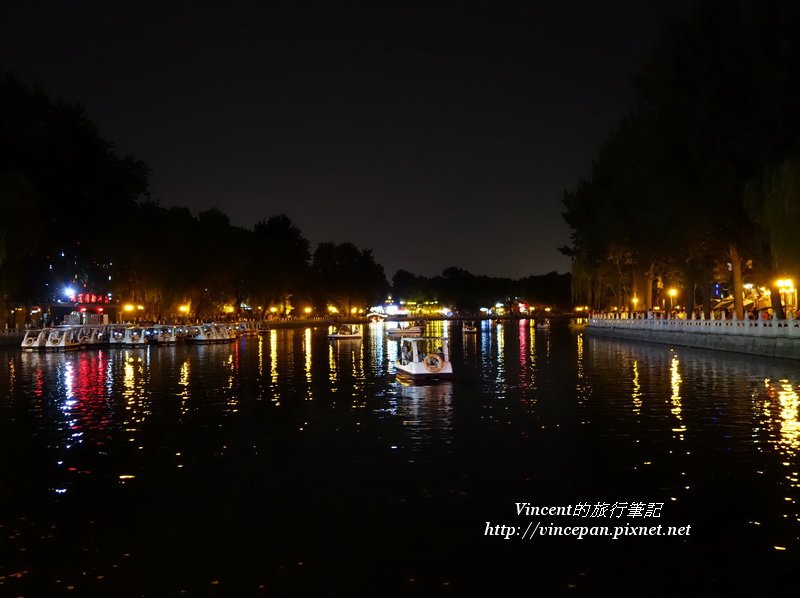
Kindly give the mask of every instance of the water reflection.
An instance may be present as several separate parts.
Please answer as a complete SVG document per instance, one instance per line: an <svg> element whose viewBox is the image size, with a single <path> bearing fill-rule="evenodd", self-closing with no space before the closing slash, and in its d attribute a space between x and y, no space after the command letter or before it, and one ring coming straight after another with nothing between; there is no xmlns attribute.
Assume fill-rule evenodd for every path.
<svg viewBox="0 0 800 598"><path fill-rule="evenodd" d="M633 412L638 415L640 413L642 405L641 388L639 381L639 364L638 360L634 359L633 364L633 391L631 395L633 404Z"/></svg>
<svg viewBox="0 0 800 598"><path fill-rule="evenodd" d="M790 456L795 456L800 446L800 420L798 420L798 411L800 404L797 391L789 381L784 379L779 381L780 389L777 393L781 409L780 411L781 421L781 437L780 444L786 454Z"/></svg>
<svg viewBox="0 0 800 598"><path fill-rule="evenodd" d="M122 511L100 507L122 500L141 508L142 537L177 537L174 554L193 549L172 526L173 513L190 504L210 522L209 542L230 548L227 524L267 537L291 514L297 524L324 499L339 514L371 502L381 490L406 525L440 498L443 510L462 500L466 514L443 531L451 532L476 512L474 495L547 497L554 487L565 500L600 499L667 500L689 523L717 504L725 504L724 524L731 530L754 529L737 550L752 550L751 545L799 550L800 383L795 363L642 344L610 341L554 325L549 333L538 332L528 322L482 323L479 334L463 334L459 325L430 323L429 334L450 336L456 379L439 384L404 386L392 375L399 342L388 339L383 323L364 326L364 339L328 341L325 327L278 330L233 345L160 347L46 354L0 352L1 454L19 464L7 470L2 490L19 504L33 504L25 516L49 529L53 501L92 496L92 500L70 502L69 523L86 527L102 511L107 520L128 532L110 535L112 542L132 541ZM83 551L62 537L88 571L103 552ZM246 514L256 494L268 507L254 517ZM714 550L714 534L708 532L694 542L704 549ZM33 570L33 549L21 553L21 570ZM746 501L731 507L730 492L746 487ZM165 516L154 496L174 501ZM411 490L424 486L429 493L419 500ZM284 555L265 560L277 570ZM309 548L305 545L291 547L300 556Z"/></svg>
<svg viewBox="0 0 800 598"><path fill-rule="evenodd" d="M682 378L680 374L678 355L673 355L670 366L671 396L671 401L672 407L671 412L677 421L677 425L671 430L678 434L678 440L684 440L684 433L686 429L682 419L681 388Z"/></svg>
<svg viewBox="0 0 800 598"><path fill-rule="evenodd" d="M590 388L584 368L584 352L585 342L583 332L579 331L576 334L576 396L578 404L581 405L590 398L591 392Z"/></svg>
<svg viewBox="0 0 800 598"><path fill-rule="evenodd" d="M401 420L412 447L419 450L430 444L442 445L452 441L452 426L453 410L452 403L453 389L452 382L444 382L439 384L421 385L399 385L399 392L400 396L397 405L397 415Z"/></svg>
<svg viewBox="0 0 800 598"><path fill-rule="evenodd" d="M769 430L768 444L774 446L781 458L781 465L783 469L786 487L785 506L789 508L784 513L784 517L800 522L800 510L797 505L800 500L800 485L798 473L800 466L798 462L798 454L800 447L800 398L797 391L798 385L786 378L777 380L765 379L763 387L759 386L765 393L762 412L764 418L759 422Z"/></svg>
<svg viewBox="0 0 800 598"><path fill-rule="evenodd" d="M780 471L780 478L772 478L772 490L782 494L780 503L784 509L780 514L766 506L748 523L761 529L769 519L776 528L782 528L775 518L800 522L798 460L800 449L800 402L797 379L785 374L796 372L792 362L685 349L678 354L664 346L621 342L593 338L589 340L592 356L586 368L597 398L599 389L604 389L603 413L614 425L631 433L632 470L658 470L660 481L673 477L670 499L674 502L683 494L694 491L698 480L709 470L718 480L722 470L728 476L737 476L741 484L754 484L763 490L764 477L771 471ZM616 408L614 375L621 368L631 369L634 421L628 421ZM800 529L784 530L775 541L776 550L787 549L786 544L798 545ZM664 431L683 446L679 450L665 449L668 445L657 440ZM658 398L660 389L669 399L646 401L648 397ZM725 455L737 455L736 464L726 461Z"/></svg>
<svg viewBox="0 0 800 598"><path fill-rule="evenodd" d="M188 409L188 401L190 397L189 382L190 369L189 360L185 359L181 365L180 370L178 384L180 389L177 395L180 401L180 410L181 414L185 414ZM259 349L261 348L259 343Z"/></svg>
<svg viewBox="0 0 800 598"><path fill-rule="evenodd" d="M278 354L277 339L278 331L274 329L270 331L270 387L273 395L271 400L276 406L280 406L280 395L278 389Z"/></svg>

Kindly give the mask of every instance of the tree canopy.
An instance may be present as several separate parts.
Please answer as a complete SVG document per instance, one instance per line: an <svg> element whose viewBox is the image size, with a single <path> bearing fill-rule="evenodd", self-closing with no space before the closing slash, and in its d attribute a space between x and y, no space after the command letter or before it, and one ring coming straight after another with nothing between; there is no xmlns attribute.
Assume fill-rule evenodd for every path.
<svg viewBox="0 0 800 598"><path fill-rule="evenodd" d="M635 77L636 104L622 122L611 132L594 163L590 177L564 193L564 217L571 229L571 246L561 249L572 257L575 299L599 307L630 309L635 296L646 309L658 303L670 285L683 288L682 302L691 309L698 301L710 306L710 282L721 282L733 291L741 317L742 280L760 275L770 280L782 274L798 274L790 223L796 222L794 183L791 164L797 158L800 122L796 108L800 99L800 41L795 33L800 22L800 7L788 0L770 3L697 0L688 15L665 20L651 54Z"/></svg>

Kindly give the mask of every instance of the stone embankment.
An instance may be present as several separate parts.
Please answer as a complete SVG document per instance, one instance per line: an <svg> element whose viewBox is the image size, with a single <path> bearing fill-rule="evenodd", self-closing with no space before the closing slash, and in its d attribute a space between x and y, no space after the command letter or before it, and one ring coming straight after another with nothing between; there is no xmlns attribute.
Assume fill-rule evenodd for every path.
<svg viewBox="0 0 800 598"><path fill-rule="evenodd" d="M627 317L623 314L600 314L590 318L586 331L598 335L679 346L692 347L800 360L800 320L794 319L784 320L676 319L645 317Z"/></svg>

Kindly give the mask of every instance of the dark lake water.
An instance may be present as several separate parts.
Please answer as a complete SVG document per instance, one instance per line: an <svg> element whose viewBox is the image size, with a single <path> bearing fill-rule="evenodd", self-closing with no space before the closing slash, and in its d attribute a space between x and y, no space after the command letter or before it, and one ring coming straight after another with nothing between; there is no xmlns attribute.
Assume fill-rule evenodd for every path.
<svg viewBox="0 0 800 598"><path fill-rule="evenodd" d="M482 590L580 594L681 591L688 594L747 588L761 591L794 586L800 560L800 463L800 363L599 338L555 324L550 332L535 331L525 320L495 325L485 322L479 335L462 335L459 324L433 323L429 332L451 336L455 379L431 386L403 386L396 381L392 363L398 351L380 323L365 328L364 340L328 342L326 328L277 330L229 345L30 354L0 349L0 596L102 595L160 596L450 593L457 596ZM560 526L671 527L687 536L520 536L539 524L540 534ZM608 504L606 517L517 514L516 502L542 507ZM487 524L516 528L513 537L486 535Z"/></svg>

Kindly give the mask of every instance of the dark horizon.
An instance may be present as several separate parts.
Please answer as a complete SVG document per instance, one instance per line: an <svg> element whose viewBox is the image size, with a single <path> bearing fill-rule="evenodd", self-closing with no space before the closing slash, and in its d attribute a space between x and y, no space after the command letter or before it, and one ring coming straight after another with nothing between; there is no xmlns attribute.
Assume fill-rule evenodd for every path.
<svg viewBox="0 0 800 598"><path fill-rule="evenodd" d="M250 228L259 220L284 211L313 243L349 241L372 250L389 278L399 268L430 277L453 265L477 274L513 278L569 269L569 260L555 249L568 242L568 230L560 215L562 191L589 174L593 157L608 132L623 115L633 95L629 80L655 38L657 22L674 3L637 4L624 2L611 7L575 4L510 14L493 11L361 11L349 14L313 4L305 11L252 6L236 16L193 4L190 15L168 6L158 12L90 3L11 7L0 43L1 67L51 93L79 103L121 154L131 154L151 166L151 197L166 206L186 206L195 214L214 205L230 216L233 224Z"/></svg>

